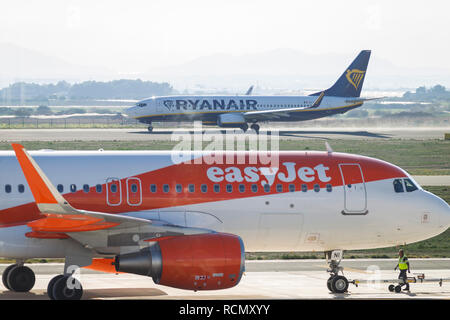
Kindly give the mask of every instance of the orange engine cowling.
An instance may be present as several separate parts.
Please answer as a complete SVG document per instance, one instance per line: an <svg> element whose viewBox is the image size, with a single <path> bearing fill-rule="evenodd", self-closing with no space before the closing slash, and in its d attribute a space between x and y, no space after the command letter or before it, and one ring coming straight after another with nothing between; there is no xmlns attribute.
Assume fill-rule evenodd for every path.
<svg viewBox="0 0 450 320"><path fill-rule="evenodd" d="M245 250L241 238L235 235L219 233L211 234L187 235L163 239L153 243L148 247L136 252L116 256L115 261L116 271L151 276L155 283L172 287L191 290L213 290L229 288L238 284L244 271L245 259Z"/></svg>

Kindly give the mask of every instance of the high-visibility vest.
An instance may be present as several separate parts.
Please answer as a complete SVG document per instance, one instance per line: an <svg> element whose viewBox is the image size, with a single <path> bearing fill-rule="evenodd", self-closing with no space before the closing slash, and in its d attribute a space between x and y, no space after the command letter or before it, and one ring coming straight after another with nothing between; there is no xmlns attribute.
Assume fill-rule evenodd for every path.
<svg viewBox="0 0 450 320"><path fill-rule="evenodd" d="M399 258L399 263L398 261L399 269L402 270L407 270L408 268L407 262L407 258L404 254L404 256Z"/></svg>

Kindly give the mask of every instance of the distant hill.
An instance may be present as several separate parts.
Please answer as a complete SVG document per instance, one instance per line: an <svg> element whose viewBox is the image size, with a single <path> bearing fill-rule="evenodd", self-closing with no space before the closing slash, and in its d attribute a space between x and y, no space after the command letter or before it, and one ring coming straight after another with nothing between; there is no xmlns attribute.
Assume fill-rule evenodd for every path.
<svg viewBox="0 0 450 320"><path fill-rule="evenodd" d="M0 90L0 100L4 105L16 101L20 101L25 102L31 100L37 100L41 101L50 99L55 100L82 100L105 99L141 99L155 95L167 95L173 93L173 89L169 83L158 83L150 81L134 80L127 80L123 79L106 82L87 81L71 85L65 81L61 81L56 84L41 84L18 82Z"/></svg>
<svg viewBox="0 0 450 320"><path fill-rule="evenodd" d="M98 79L106 75L115 74L112 71L105 68L88 66L76 65L56 57L47 55L34 50L27 49L11 43L0 43L0 79L1 83L11 83L12 78L16 81L30 81L43 82L41 81L53 82L64 79L67 80L90 79L94 78Z"/></svg>
<svg viewBox="0 0 450 320"><path fill-rule="evenodd" d="M258 84L262 87L268 87L284 89L305 89L314 88L319 90L332 85L361 50L355 48L353 54L338 54L334 53L322 54L311 54L291 49L279 49L256 53L238 55L226 54L214 54L197 58L182 64L152 69L142 74L143 78L148 77L171 82L176 88L191 87L195 84L212 87L227 87L231 89L237 88L244 89L252 84ZM367 73L365 88L414 88L424 83L428 85L439 83L450 85L450 70L442 69L407 68L396 66L373 50Z"/></svg>

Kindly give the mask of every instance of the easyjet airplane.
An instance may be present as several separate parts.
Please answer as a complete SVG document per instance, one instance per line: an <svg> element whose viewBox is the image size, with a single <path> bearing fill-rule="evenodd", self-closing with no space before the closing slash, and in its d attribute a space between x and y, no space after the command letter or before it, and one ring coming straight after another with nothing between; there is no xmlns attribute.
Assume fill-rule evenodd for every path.
<svg viewBox="0 0 450 320"><path fill-rule="evenodd" d="M326 90L306 96L251 96L252 86L245 95L229 96L166 96L154 97L137 102L136 105L124 111L129 116L147 124L150 133L153 129L152 123L156 121L160 122L169 121L201 121L207 125L217 125L221 127L231 127L240 128L245 131L250 127L258 133L260 128L258 123L268 121L298 121L309 120L346 112L363 105L364 101L371 100L360 97L362 87L370 56L371 50L362 50L333 86Z"/></svg>
<svg viewBox="0 0 450 320"><path fill-rule="evenodd" d="M14 291L29 291L35 283L34 272L23 264L29 258L65 258L64 273L50 280L47 291L50 299L81 299L83 287L71 274L79 266L108 272L125 272L151 277L156 284L190 290L213 290L233 287L238 284L244 271L244 246L246 251L325 251L378 248L404 244L426 239L442 233L450 226L450 206L440 198L424 190L401 168L383 161L358 155L329 152L278 152L279 165L269 167L261 163L257 152L219 153L235 164L206 164L209 153L195 153L190 160L177 164L172 163L171 151L36 151L28 153L21 145L13 144L14 151L0 151L0 256L17 260L3 272L3 286ZM349 281L338 273L340 267L334 265L327 286L333 292L346 292Z"/></svg>

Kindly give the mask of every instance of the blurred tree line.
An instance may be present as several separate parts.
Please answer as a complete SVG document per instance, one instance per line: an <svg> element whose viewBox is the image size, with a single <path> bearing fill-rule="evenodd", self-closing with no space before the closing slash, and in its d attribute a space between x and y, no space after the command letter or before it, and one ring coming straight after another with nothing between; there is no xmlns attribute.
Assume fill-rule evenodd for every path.
<svg viewBox="0 0 450 320"><path fill-rule="evenodd" d="M174 92L172 86L168 83L159 83L150 81L134 80L127 80L123 79L106 82L87 81L71 85L67 82L61 81L55 84L41 84L18 82L0 90L0 99L3 104L9 101L46 100L82 100L105 99L134 99L138 100L155 95L168 95Z"/></svg>
<svg viewBox="0 0 450 320"><path fill-rule="evenodd" d="M450 100L450 91L446 90L445 86L440 85L436 85L428 89L424 86L418 87L415 92L406 91L403 95L402 100L422 101L426 102L437 101L446 101Z"/></svg>

